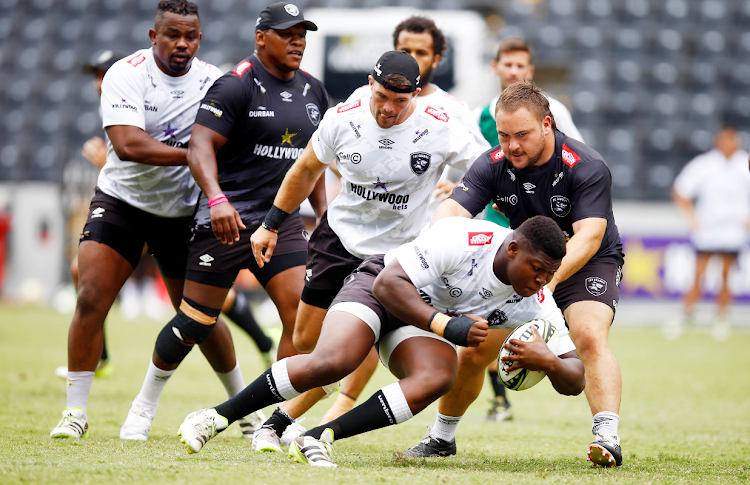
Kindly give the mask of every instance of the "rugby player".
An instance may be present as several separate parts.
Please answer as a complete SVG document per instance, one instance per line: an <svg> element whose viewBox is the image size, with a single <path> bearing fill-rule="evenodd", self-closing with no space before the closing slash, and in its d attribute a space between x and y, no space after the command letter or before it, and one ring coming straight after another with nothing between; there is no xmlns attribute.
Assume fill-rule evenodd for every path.
<svg viewBox="0 0 750 485"><path fill-rule="evenodd" d="M535 70L533 62L533 49L528 43L519 38L511 37L503 40L497 45L495 58L491 63L491 70L500 80L500 93L513 83L523 80L532 80ZM487 369L495 397L485 419L489 421L503 421L512 418L512 411L505 388L500 381L497 374L497 363L494 359ZM479 123L482 134L492 147L499 144L495 115L495 108L499 98L499 93L485 107L475 110L474 116ZM584 141L573 121L570 113L564 104L545 93L549 101L550 111L558 129L570 137L583 143ZM486 210L486 219L506 227L510 225L507 216L497 211L490 202Z"/></svg>
<svg viewBox="0 0 750 485"><path fill-rule="evenodd" d="M411 16L398 24L392 33L394 50L402 50L413 56L419 65L421 89L417 99L441 110L467 127L479 145L486 149L491 146L484 138L471 111L465 103L457 99L432 82L433 77L448 48L447 41L443 33L430 18L422 16ZM378 360L377 353L373 349L361 367L345 379L334 403L324 417L321 423L330 421L351 409L366 384L376 369ZM449 166L443 172L436 186L435 192L430 200L426 216L429 222L438 206L451 192L456 184L449 179ZM353 102L359 99L370 97L372 91L369 84L359 88L352 93L346 102Z"/></svg>
<svg viewBox="0 0 750 485"><path fill-rule="evenodd" d="M292 332L304 279L307 238L304 224L298 212L299 202L288 210L291 216L278 228L279 240L277 256L271 264L256 265L250 247L250 235L263 222L285 175L316 129L330 101L321 82L299 68L305 50L307 30L318 30L293 3L281 2L272 4L261 12L256 25L256 51L215 82L200 103L187 156L190 169L201 191L192 223L193 229L189 245L183 297L178 314L165 326L156 341L154 359L176 368L187 355L194 344L202 342L211 335L225 299L240 270L246 268L252 271L277 307L284 329L278 352L279 357L293 356ZM326 207L324 187L316 181L311 203L321 216Z"/></svg>
<svg viewBox="0 0 750 485"><path fill-rule="evenodd" d="M473 217L492 200L510 219L510 227L519 227L527 218L543 214L557 222L568 240L566 257L548 285L565 317L573 341L586 368L586 393L593 416L592 432L596 439L589 445L589 458L595 465L620 466L622 459L618 430L621 389L621 375L618 362L606 343L618 301L624 254L612 210L611 175L601 156L592 149L557 130L545 94L530 81L518 81L504 90L497 105L496 116L500 144L479 158L450 197L438 208L433 221L452 216ZM415 456L448 456L456 453L455 434L458 421L481 390L484 369L497 355L503 341L491 335L483 346L461 352L459 359L459 376L453 389L440 401L438 418L430 436L406 453Z"/></svg>
<svg viewBox="0 0 750 485"><path fill-rule="evenodd" d="M58 424L50 433L51 438L81 438L88 430L86 407L95 369L102 351L103 322L120 289L138 263L145 242L156 260L175 309L180 305L185 269L190 218L198 196L197 189L187 167L186 151L199 101L221 73L217 68L194 58L201 36L197 5L183 0L166 0L158 3L154 29L149 31L152 47L135 53L115 63L104 77L101 100L103 124L109 139L107 161L101 172L79 247L79 289L76 309L69 332L68 357L67 405ZM150 380L132 406L119 436L126 439L145 439L158 403L158 396L174 370L155 355L149 370ZM231 396L244 387L228 327L221 321L210 339L203 339L201 349Z"/></svg>
<svg viewBox="0 0 750 485"><path fill-rule="evenodd" d="M370 77L372 96L332 108L327 112L311 142L285 178L263 225L252 235L252 248L259 266L273 263L272 256L276 254L277 240L276 231L312 188L329 163L338 158L338 169L342 177L342 189L310 239L304 288L295 330L295 346L301 351L311 351L315 345L327 310L347 276L368 256L382 253L416 237L425 225L426 209L438 178L446 166L455 167L463 173L483 149L465 127L442 111L418 100L420 77L419 66L412 56L402 51L389 51L379 58ZM322 390L315 390L277 410L266 425L255 433L253 449L280 451L279 440L287 426L324 395Z"/></svg>
<svg viewBox="0 0 750 485"><path fill-rule="evenodd" d="M455 381L458 366L455 345L480 347L489 334L506 335L516 326L534 318L546 319L554 325L561 339L558 355L554 354L536 332L533 341L511 340L505 347L519 355L503 357L507 361L514 361L511 371L520 367L545 371L557 393L578 395L585 386L584 369L551 294L544 286L555 274L566 251L565 239L559 227L548 217L527 219L515 232L486 221L455 218L441 220L420 237L386 253L367 258L349 278L334 300L324 322L320 340L312 354L299 355L277 362L237 396L218 406L190 413L179 429L188 452L199 452L206 442L245 412L293 397L308 389L340 379L358 366L373 346L377 343L382 362L401 381L384 387L362 404L333 421L309 430L292 442L289 454L297 461L320 467L336 467L329 453L334 439L341 439L406 421L451 389Z"/></svg>

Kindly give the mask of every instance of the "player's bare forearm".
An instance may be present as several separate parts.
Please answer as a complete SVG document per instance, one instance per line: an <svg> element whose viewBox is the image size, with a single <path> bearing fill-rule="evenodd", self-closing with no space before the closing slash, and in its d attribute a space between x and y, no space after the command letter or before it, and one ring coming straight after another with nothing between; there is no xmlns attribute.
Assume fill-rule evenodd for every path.
<svg viewBox="0 0 750 485"><path fill-rule="evenodd" d="M308 144L302 154L295 162L286 174L279 190L274 200L274 205L283 211L289 213L293 212L313 191L322 173L325 171L326 165L318 160L312 148L311 144Z"/></svg>
<svg viewBox="0 0 750 485"><path fill-rule="evenodd" d="M187 160L191 173L202 191L209 199L217 195L222 193L218 180L218 172L216 156L216 152L226 143L227 139L212 129L196 124L194 126L189 147L187 151Z"/></svg>
<svg viewBox="0 0 750 485"><path fill-rule="evenodd" d="M555 358L555 363L551 368L545 371L552 385L557 392L563 395L579 395L585 387L585 378L584 367L582 362L575 351L572 351Z"/></svg>
<svg viewBox="0 0 750 485"><path fill-rule="evenodd" d="M552 279L548 284L549 289L554 292L556 285L567 279L580 270L596 253L600 247L607 225L607 220L603 218L588 218L574 222L573 225L574 234L566 244L566 254L563 259L560 267Z"/></svg>
<svg viewBox="0 0 750 485"><path fill-rule="evenodd" d="M429 332L429 324L435 309L425 303L414 285L399 263L394 260L383 269L373 283L373 294L387 310L401 320Z"/></svg>
<svg viewBox="0 0 750 485"><path fill-rule="evenodd" d="M446 199L437 209L431 221L431 226L435 224L439 220L448 217L460 217L471 218L472 216L470 212L453 199Z"/></svg>
<svg viewBox="0 0 750 485"><path fill-rule="evenodd" d="M325 174L321 173L311 193L308 198L318 221L320 220L327 209L327 198L326 191Z"/></svg>
<svg viewBox="0 0 750 485"><path fill-rule="evenodd" d="M158 166L183 166L187 164L187 149L173 147L156 140L150 136L139 127L124 125L115 125L106 127L106 131L109 137L115 152L120 160Z"/></svg>

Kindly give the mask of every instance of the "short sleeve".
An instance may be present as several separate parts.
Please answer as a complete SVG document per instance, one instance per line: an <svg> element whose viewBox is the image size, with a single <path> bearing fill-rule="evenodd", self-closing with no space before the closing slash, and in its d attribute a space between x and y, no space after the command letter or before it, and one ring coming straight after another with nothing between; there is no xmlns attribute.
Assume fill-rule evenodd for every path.
<svg viewBox="0 0 750 485"><path fill-rule="evenodd" d="M335 148L335 133L333 119L336 113L335 107L329 109L324 116L319 125L317 130L313 134L311 138L311 142L313 150L318 160L322 163L328 165L336 158L337 154Z"/></svg>
<svg viewBox="0 0 750 485"><path fill-rule="evenodd" d="M126 62L118 62L109 69L102 82L101 108L102 112L103 128L118 125L134 126L145 130L144 88L139 81L139 76L134 67Z"/></svg>
<svg viewBox="0 0 750 485"><path fill-rule="evenodd" d="M608 218L612 208L612 190L611 175L608 168L602 160L593 160L583 163L577 162L570 191L572 208L571 213L572 223L587 218Z"/></svg>
<svg viewBox="0 0 750 485"><path fill-rule="evenodd" d="M241 77L229 72L216 80L200 103L195 123L211 129L225 137L229 138L235 126L241 119L248 102L247 95Z"/></svg>
<svg viewBox="0 0 750 485"><path fill-rule="evenodd" d="M456 186L450 198L457 202L474 216L481 212L493 197L495 186L493 172L488 157L483 153L472 165L464 177L462 183Z"/></svg>
<svg viewBox="0 0 750 485"><path fill-rule="evenodd" d="M699 188L701 183L701 171L699 167L699 159L697 158L687 164L676 178L673 186L676 193L686 199L694 199L697 197Z"/></svg>
<svg viewBox="0 0 750 485"><path fill-rule="evenodd" d="M470 133L476 142L481 148L482 152L491 147L483 135L480 129L476 118L474 115L465 105L461 104L461 108L456 110L455 116L458 121L469 130Z"/></svg>
<svg viewBox="0 0 750 485"><path fill-rule="evenodd" d="M451 126L446 163L450 166L462 172L467 172L473 163L486 149L486 142L482 145L479 144L474 136L464 124L454 118L450 122L454 124Z"/></svg>
<svg viewBox="0 0 750 485"><path fill-rule="evenodd" d="M565 134L569 137L574 139L582 143L585 143L581 134L575 125L569 111L565 105L557 100L549 97L550 109L555 119L557 129Z"/></svg>
<svg viewBox="0 0 750 485"><path fill-rule="evenodd" d="M442 219L413 241L396 248L393 254L416 288L422 288L436 281L442 274L451 272L460 264L466 239L465 231L458 230L451 222L452 218ZM467 221L468 219L460 218Z"/></svg>

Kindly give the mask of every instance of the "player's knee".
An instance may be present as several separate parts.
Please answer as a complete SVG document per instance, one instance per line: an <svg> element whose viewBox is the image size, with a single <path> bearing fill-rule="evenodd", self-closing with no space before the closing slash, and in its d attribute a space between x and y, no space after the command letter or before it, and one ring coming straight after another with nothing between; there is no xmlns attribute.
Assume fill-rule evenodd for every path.
<svg viewBox="0 0 750 485"><path fill-rule="evenodd" d="M460 368L464 369L473 369L481 373L497 356L497 351L493 351L487 352L487 350L479 347L473 348L461 348L458 356Z"/></svg>
<svg viewBox="0 0 750 485"><path fill-rule="evenodd" d="M299 352L308 353L313 351L317 342L318 335L310 331L306 331L298 324L295 328L293 335L293 345Z"/></svg>
<svg viewBox="0 0 750 485"><path fill-rule="evenodd" d="M575 343L577 351L582 360L594 359L598 356L608 352L608 344L606 338L603 338L594 333L585 333L578 336Z"/></svg>
<svg viewBox="0 0 750 485"><path fill-rule="evenodd" d="M326 384L337 381L342 379L351 373L357 368L357 364L338 357L315 357L310 366L311 371L315 374L317 378Z"/></svg>
<svg viewBox="0 0 750 485"><path fill-rule="evenodd" d="M109 304L101 298L101 296L91 285L79 287L76 306L76 315L90 317L96 315L100 315L103 322L103 320L110 308L111 304Z"/></svg>
<svg viewBox="0 0 750 485"><path fill-rule="evenodd" d="M165 362L171 364L180 363L187 355L195 344L200 344L205 341L214 329L220 310L203 306L187 298L183 298L180 308L175 316L162 330L157 338L155 349L160 358Z"/></svg>

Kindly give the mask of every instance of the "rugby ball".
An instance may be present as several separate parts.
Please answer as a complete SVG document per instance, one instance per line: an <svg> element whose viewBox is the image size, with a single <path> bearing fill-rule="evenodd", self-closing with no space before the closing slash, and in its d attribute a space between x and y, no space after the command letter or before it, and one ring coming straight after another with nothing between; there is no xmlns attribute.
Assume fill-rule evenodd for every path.
<svg viewBox="0 0 750 485"><path fill-rule="evenodd" d="M514 362L508 361L501 361L500 357L517 354L504 348L502 348L498 356L498 375L503 385L507 388L513 390L525 390L534 386L542 380L547 374L543 371L533 371L523 368L514 370L509 373L505 370L512 366ZM555 327L548 321L541 319L536 319L525 323L512 331L505 340L504 345L511 339L515 339L523 341L530 341L534 338L530 326L535 326L539 334L545 341L552 352L557 355L560 343Z"/></svg>

